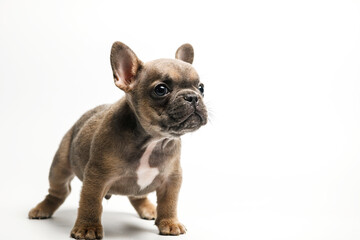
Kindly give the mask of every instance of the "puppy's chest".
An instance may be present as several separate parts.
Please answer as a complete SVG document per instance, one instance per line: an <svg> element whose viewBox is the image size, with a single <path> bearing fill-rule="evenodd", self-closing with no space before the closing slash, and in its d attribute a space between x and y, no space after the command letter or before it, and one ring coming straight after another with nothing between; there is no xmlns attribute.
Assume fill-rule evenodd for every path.
<svg viewBox="0 0 360 240"><path fill-rule="evenodd" d="M149 143L143 151L136 159L132 159L131 164L127 166L126 174L121 177L121 180L116 183L117 188L121 194L135 194L135 192L149 192L154 190L167 176L173 168L174 161L176 158L176 144L172 143L165 144L161 141L154 141Z"/></svg>
<svg viewBox="0 0 360 240"><path fill-rule="evenodd" d="M154 151L155 146L156 148L157 142L151 142L147 147L141 157L139 161L140 161L139 165L136 171L137 179L137 184L140 188L140 190L142 190L152 183L155 178L159 173L160 172L159 170L160 166L150 166L150 158L152 155L156 157L156 154L160 156L159 151Z"/></svg>

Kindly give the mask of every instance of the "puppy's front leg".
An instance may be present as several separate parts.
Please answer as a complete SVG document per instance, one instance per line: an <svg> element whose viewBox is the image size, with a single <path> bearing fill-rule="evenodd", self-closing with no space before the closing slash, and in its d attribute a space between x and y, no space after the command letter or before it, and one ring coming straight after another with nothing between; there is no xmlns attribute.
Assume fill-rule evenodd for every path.
<svg viewBox="0 0 360 240"><path fill-rule="evenodd" d="M104 180L104 176L100 177L99 175L93 174L86 174L83 181L83 185L81 193L80 202L77 219L75 224L71 232L71 237L78 239L101 239L103 236L103 229L101 224L102 204L102 200L108 190L110 186L108 182Z"/></svg>
<svg viewBox="0 0 360 240"><path fill-rule="evenodd" d="M182 178L181 171L173 173L163 185L157 189L157 217L155 223L158 227L161 235L177 235L186 233L186 228L178 221L177 216L177 206L178 194L181 186Z"/></svg>

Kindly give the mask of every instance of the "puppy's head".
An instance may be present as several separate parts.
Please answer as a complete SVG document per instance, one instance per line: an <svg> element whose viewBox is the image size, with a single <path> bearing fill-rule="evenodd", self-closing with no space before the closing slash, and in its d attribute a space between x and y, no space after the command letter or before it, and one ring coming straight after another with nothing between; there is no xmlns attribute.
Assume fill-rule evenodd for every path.
<svg viewBox="0 0 360 240"><path fill-rule="evenodd" d="M111 64L116 86L125 91L127 100L142 126L149 134L164 137L178 137L188 132L194 131L207 123L207 111L203 101L204 91L204 85L200 82L199 77L192 65L194 54L193 47L189 44L185 44L179 47L175 54L176 59L160 59L144 63L141 62L130 48L121 42L115 42L112 47L111 52Z"/></svg>

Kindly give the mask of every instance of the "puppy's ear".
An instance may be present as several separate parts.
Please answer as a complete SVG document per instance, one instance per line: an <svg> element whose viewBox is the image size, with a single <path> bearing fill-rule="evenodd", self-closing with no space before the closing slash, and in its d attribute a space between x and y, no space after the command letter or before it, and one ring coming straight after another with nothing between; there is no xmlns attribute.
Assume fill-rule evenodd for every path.
<svg viewBox="0 0 360 240"><path fill-rule="evenodd" d="M120 42L116 42L112 45L110 58L112 70L113 70L114 81L117 87L118 87L124 91L127 92L131 90L134 84L136 74L141 67L142 63L137 57L133 51L126 45Z"/></svg>
<svg viewBox="0 0 360 240"><path fill-rule="evenodd" d="M194 52L193 48L190 44L186 43L179 47L176 52L175 58L186 62L192 64L194 57Z"/></svg>

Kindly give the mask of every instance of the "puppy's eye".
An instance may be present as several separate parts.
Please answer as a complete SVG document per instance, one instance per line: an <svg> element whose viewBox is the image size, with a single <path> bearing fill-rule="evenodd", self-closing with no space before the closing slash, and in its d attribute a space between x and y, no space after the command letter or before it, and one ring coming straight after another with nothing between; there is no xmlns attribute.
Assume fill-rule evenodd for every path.
<svg viewBox="0 0 360 240"><path fill-rule="evenodd" d="M204 95L204 85L202 84L200 84L198 88L202 95Z"/></svg>
<svg viewBox="0 0 360 240"><path fill-rule="evenodd" d="M169 93L169 91L168 87L164 84L160 84L156 86L154 90L156 95L159 96L164 96Z"/></svg>

